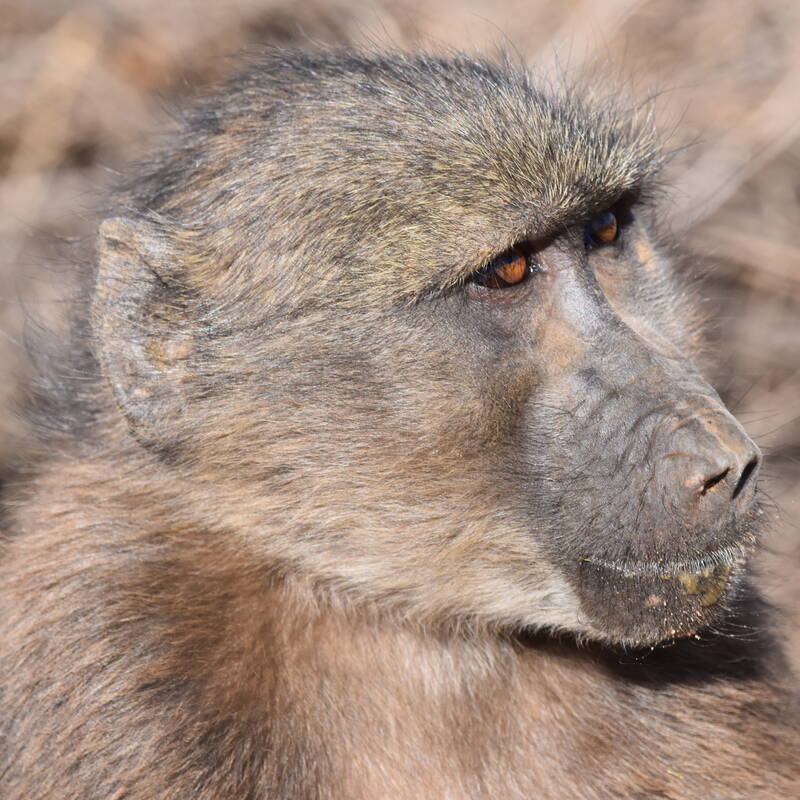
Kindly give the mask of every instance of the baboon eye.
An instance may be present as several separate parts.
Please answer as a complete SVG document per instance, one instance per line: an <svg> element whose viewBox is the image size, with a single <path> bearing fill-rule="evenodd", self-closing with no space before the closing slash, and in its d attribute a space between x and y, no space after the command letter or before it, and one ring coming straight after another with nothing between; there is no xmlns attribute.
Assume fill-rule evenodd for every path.
<svg viewBox="0 0 800 800"><path fill-rule="evenodd" d="M479 285L493 289L507 288L522 283L531 272L529 256L519 247L514 247L494 259L474 274L472 280Z"/></svg>
<svg viewBox="0 0 800 800"><path fill-rule="evenodd" d="M617 218L612 211L607 211L597 215L588 222L585 229L585 240L587 247L609 244L615 241L618 235L619 228Z"/></svg>

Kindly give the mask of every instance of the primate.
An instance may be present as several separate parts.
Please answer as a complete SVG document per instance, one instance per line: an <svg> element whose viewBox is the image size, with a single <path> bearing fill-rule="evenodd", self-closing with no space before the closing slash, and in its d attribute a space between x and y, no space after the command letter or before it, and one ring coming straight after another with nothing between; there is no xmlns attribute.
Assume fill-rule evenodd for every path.
<svg viewBox="0 0 800 800"><path fill-rule="evenodd" d="M757 485L761 454L692 363L700 340L691 299L658 243L658 179L663 157L650 116L576 90L541 89L521 66L459 55L273 52L260 56L221 92L191 107L165 147L116 189L99 229L94 265L75 304L71 337L55 344L29 404L37 429L5 491L0 589L0 794L6 800L265 800L703 798L800 798L798 693L746 566L760 532Z"/></svg>

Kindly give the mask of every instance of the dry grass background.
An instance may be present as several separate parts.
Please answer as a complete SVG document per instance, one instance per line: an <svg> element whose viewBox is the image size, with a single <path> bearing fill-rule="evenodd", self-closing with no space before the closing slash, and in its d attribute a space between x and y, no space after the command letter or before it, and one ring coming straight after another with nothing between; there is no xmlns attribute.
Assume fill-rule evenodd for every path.
<svg viewBox="0 0 800 800"><path fill-rule="evenodd" d="M24 316L50 316L71 275L68 241L91 234L93 205L109 175L143 146L166 106L178 103L236 66L231 56L246 47L270 42L312 48L331 43L459 48L482 52L513 46L542 74L610 74L642 95L659 92L657 107L672 147L681 149L668 170L674 187L664 211L689 263L709 273L704 287L710 319L711 378L769 456L765 492L775 503L773 531L762 559L763 581L784 609L796 664L800 666L800 191L800 4L794 0L539 0L500 2L488 0L399 0L312 0L304 2L277 0L0 0L0 463L16 421L9 408L26 365L19 344Z"/></svg>

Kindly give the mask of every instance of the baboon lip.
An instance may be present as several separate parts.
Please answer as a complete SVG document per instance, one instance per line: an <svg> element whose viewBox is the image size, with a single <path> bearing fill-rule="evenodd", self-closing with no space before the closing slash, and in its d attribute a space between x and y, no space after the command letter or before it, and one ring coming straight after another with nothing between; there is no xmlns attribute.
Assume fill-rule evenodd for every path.
<svg viewBox="0 0 800 800"><path fill-rule="evenodd" d="M744 564L752 549L742 544L723 548L693 558L677 560L663 559L649 561L625 560L610 560L592 557L582 558L580 562L589 567L593 566L616 574L624 578L651 577L678 578L682 575L702 575L720 566L730 568Z"/></svg>
<svg viewBox="0 0 800 800"><path fill-rule="evenodd" d="M712 623L725 609L725 599L737 584L742 575L747 552L744 546L727 546L692 558L666 559L655 561L619 561L585 558L580 565L576 583L582 607L591 623L592 628L611 641L646 645L690 635Z"/></svg>

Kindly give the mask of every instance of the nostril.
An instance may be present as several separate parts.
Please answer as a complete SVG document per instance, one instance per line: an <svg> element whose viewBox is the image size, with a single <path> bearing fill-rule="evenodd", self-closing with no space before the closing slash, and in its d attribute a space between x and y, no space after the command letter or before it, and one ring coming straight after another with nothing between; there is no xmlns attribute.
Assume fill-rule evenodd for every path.
<svg viewBox="0 0 800 800"><path fill-rule="evenodd" d="M743 470L732 495L732 499L736 499L742 492L755 470L758 464L758 459L754 456L748 463Z"/></svg>
<svg viewBox="0 0 800 800"><path fill-rule="evenodd" d="M700 494L705 495L716 486L716 485L725 480L730 470L727 467L725 470L713 477L705 481L701 490ZM737 495L734 492L734 497ZM737 490L738 492L738 485Z"/></svg>
<svg viewBox="0 0 800 800"><path fill-rule="evenodd" d="M678 490L678 495L666 495L678 506L688 504L692 514L711 516L728 513L742 514L749 509L755 498L754 490L761 465L761 452L733 418L723 411L712 413L696 413L684 419L679 413L671 417L678 423L668 430L667 451L662 455L664 487L669 494L671 486Z"/></svg>

